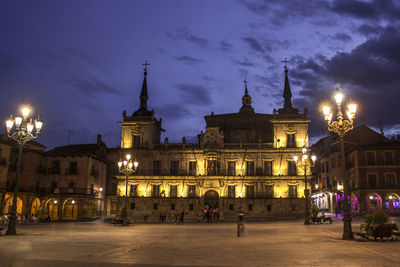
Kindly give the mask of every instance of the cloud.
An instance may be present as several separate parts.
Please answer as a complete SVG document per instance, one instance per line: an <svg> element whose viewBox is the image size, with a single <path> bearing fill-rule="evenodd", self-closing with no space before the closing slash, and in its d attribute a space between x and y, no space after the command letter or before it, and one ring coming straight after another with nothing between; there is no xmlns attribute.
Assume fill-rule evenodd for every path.
<svg viewBox="0 0 400 267"><path fill-rule="evenodd" d="M225 41L221 41L219 45L219 48L217 49L224 51L228 51L232 50L233 47L232 44L229 43Z"/></svg>
<svg viewBox="0 0 400 267"><path fill-rule="evenodd" d="M210 76L205 75L205 76L202 77L202 80L207 81L214 81L214 78Z"/></svg>
<svg viewBox="0 0 400 267"><path fill-rule="evenodd" d="M359 26L357 30L358 32L366 36L374 35L378 35L380 33L384 30L384 28L378 25L375 25L363 24Z"/></svg>
<svg viewBox="0 0 400 267"><path fill-rule="evenodd" d="M248 57L243 57L241 60L231 59L234 64L237 65L245 67L252 67L256 65L247 58Z"/></svg>
<svg viewBox="0 0 400 267"><path fill-rule="evenodd" d="M210 105L212 102L209 92L206 88L200 85L192 84L177 84L176 86L180 91L180 96L184 99L184 103L196 105Z"/></svg>
<svg viewBox="0 0 400 267"><path fill-rule="evenodd" d="M203 37L197 36L193 34L184 26L183 27L176 29L175 32L168 32L166 33L169 38L176 40L183 40L197 45L204 48L208 46L208 41L207 39Z"/></svg>
<svg viewBox="0 0 400 267"><path fill-rule="evenodd" d="M82 93L87 96L92 97L99 93L114 94L119 95L123 94L117 89L116 89L114 85L109 84L106 82L98 78L89 75L85 75L85 77L79 75L73 74L72 73L69 77L65 82L67 84L78 90Z"/></svg>
<svg viewBox="0 0 400 267"><path fill-rule="evenodd" d="M183 63L190 65L193 65L198 64L204 62L204 60L196 58L189 56L178 56L180 57L175 57L176 60Z"/></svg>
<svg viewBox="0 0 400 267"><path fill-rule="evenodd" d="M352 39L352 37L344 33L339 33L335 34L336 35L330 37L331 39L338 40L342 42L350 42Z"/></svg>
<svg viewBox="0 0 400 267"><path fill-rule="evenodd" d="M242 40L253 50L260 52L264 52L265 50L262 46L259 41L254 38L250 37L243 37Z"/></svg>
<svg viewBox="0 0 400 267"><path fill-rule="evenodd" d="M156 112L161 117L169 119L177 119L185 117L188 117L192 115L190 111L191 110L186 109L182 104L178 103L172 103L170 104L165 104L157 108Z"/></svg>
<svg viewBox="0 0 400 267"><path fill-rule="evenodd" d="M312 126L315 132L316 127L321 127L322 120L318 107L324 101L331 99L332 92L335 87L339 86L345 89L347 99L352 99L359 104L359 110L356 122L358 125L375 123L381 120L387 128L398 123L398 117L393 115L393 110L398 110L398 100L400 97L400 78L399 74L400 64L400 55L397 48L400 47L400 32L397 28L387 27L378 37L369 39L349 52L338 53L334 56L328 59L320 55L307 59L299 57L296 58L297 68L289 73L292 78L301 82L302 88L299 92L302 98L293 100L295 104L300 103L312 107L317 107L312 110L310 109L312 117L318 118Z"/></svg>
<svg viewBox="0 0 400 267"><path fill-rule="evenodd" d="M364 19L369 20L380 20L384 19L391 20L398 20L400 17L400 6L397 1L389 0L374 0L367 2L358 0L354 1L340 0L335 0L332 5L331 10L336 13L343 15L347 15L352 17Z"/></svg>

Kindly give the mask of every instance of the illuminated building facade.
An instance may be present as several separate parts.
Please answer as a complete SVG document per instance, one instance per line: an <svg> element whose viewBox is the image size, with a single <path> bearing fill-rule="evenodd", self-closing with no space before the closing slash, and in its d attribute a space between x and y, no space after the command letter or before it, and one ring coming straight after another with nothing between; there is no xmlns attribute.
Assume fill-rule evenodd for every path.
<svg viewBox="0 0 400 267"><path fill-rule="evenodd" d="M162 121L157 119L153 110L147 109L148 94L146 69L140 96L140 107L130 117L123 111L121 149L108 150L110 176L118 179L117 198L110 197L108 205L110 213L116 212L123 203L123 196L125 196L125 177L118 173L117 161L129 152L139 163L139 167L128 183L128 216L135 221L158 220L160 213L172 218L175 213L184 211L186 219L197 221L202 219L204 208L218 209L219 219L230 220L236 219L239 208L243 206L247 218L268 218L302 216L304 212L304 175L292 159L295 154L300 154L303 146L308 147L308 125L310 121L307 117L307 110L302 115L291 103L292 96L288 76L288 71L285 66L284 106L270 114L255 113L246 83L241 107L238 113L224 114L212 114L205 116L206 129L198 135L198 143L189 143L183 138L181 143L169 143L167 138L161 144Z"/></svg>

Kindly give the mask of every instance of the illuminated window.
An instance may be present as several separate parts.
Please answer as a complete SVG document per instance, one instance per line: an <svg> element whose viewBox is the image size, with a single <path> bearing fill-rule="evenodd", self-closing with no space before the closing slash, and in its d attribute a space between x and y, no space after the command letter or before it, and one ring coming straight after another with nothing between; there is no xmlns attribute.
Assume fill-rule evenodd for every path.
<svg viewBox="0 0 400 267"><path fill-rule="evenodd" d="M272 176L272 161L265 161L264 164L264 175L267 176Z"/></svg>
<svg viewBox="0 0 400 267"><path fill-rule="evenodd" d="M207 160L207 175L216 175L217 173L217 160Z"/></svg>
<svg viewBox="0 0 400 267"><path fill-rule="evenodd" d="M170 197L177 197L177 185L170 185Z"/></svg>
<svg viewBox="0 0 400 267"><path fill-rule="evenodd" d="M287 134L287 147L290 148L295 148L296 146L295 134Z"/></svg>
<svg viewBox="0 0 400 267"><path fill-rule="evenodd" d="M191 197L196 197L196 186L194 185L189 185L188 188L188 196Z"/></svg>
<svg viewBox="0 0 400 267"><path fill-rule="evenodd" d="M197 174L196 169L197 168L196 161L190 161L189 164L189 175L194 176Z"/></svg>
<svg viewBox="0 0 400 267"><path fill-rule="evenodd" d="M136 197L137 195L137 185L130 185L130 196L132 197Z"/></svg>
<svg viewBox="0 0 400 267"><path fill-rule="evenodd" d="M228 186L228 198L235 198L235 192L236 188L233 184L233 186Z"/></svg>
<svg viewBox="0 0 400 267"><path fill-rule="evenodd" d="M297 185L289 185L289 198L297 198Z"/></svg>
<svg viewBox="0 0 400 267"><path fill-rule="evenodd" d="M228 164L228 176L235 176L236 162L234 161L229 161Z"/></svg>

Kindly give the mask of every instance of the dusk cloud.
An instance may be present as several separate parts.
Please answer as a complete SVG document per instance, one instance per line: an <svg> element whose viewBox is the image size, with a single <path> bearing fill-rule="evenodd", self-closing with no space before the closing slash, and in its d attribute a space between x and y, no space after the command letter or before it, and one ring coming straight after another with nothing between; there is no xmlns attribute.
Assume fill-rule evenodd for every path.
<svg viewBox="0 0 400 267"><path fill-rule="evenodd" d="M180 57L175 57L177 61L187 64L191 65L198 64L204 62L204 60L196 58L189 56L178 56Z"/></svg>
<svg viewBox="0 0 400 267"><path fill-rule="evenodd" d="M197 105L208 105L212 103L211 96L210 98L209 92L206 88L200 85L192 84L177 84L176 86L180 91L180 95L183 99L184 100L182 103Z"/></svg>
<svg viewBox="0 0 400 267"><path fill-rule="evenodd" d="M175 32L167 32L167 36L173 39L178 40L182 40L187 41L191 43L195 44L201 47L207 47L208 43L208 41L206 38L202 37L199 36L192 33L186 27L183 27L176 29Z"/></svg>

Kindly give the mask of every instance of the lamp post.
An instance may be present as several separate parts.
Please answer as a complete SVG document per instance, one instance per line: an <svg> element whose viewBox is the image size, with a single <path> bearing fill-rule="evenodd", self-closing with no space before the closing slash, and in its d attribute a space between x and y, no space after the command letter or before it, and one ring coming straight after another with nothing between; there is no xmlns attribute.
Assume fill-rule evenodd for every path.
<svg viewBox="0 0 400 267"><path fill-rule="evenodd" d="M122 225L127 226L128 224L127 216L128 204L128 182L129 176L135 172L136 171L139 164L136 160L132 162L130 154L125 155L126 159L122 161L121 160L118 162L119 172L125 175L125 192L125 212L123 217L123 221Z"/></svg>
<svg viewBox="0 0 400 267"><path fill-rule="evenodd" d="M347 119L344 118L342 111L342 103L344 96L337 87L336 92L335 99L337 106L337 120L332 122L332 114L331 110L329 106L324 106L323 111L326 123L329 131L336 133L339 137L341 157L341 168L343 183L344 198L343 205L343 220L344 226L342 239L349 240L353 239L352 229L351 224L351 218L349 206L348 196L349 194L348 183L346 175L345 158L344 141L344 137L347 132L354 128L354 120L357 108L357 105L353 103L349 103L347 113Z"/></svg>
<svg viewBox="0 0 400 267"><path fill-rule="evenodd" d="M41 130L44 122L40 119L40 115L33 123L32 118L27 119L30 113L31 113L31 109L27 106L23 106L20 111L22 116L18 116L13 119L11 114L10 117L6 122L7 136L17 142L18 148L17 169L13 180L14 188L12 206L10 214L10 218L7 233L7 235L16 235L16 215L17 209L18 187L22 157L23 147L25 143L33 139L37 138Z"/></svg>
<svg viewBox="0 0 400 267"><path fill-rule="evenodd" d="M310 155L309 150L305 147L302 148L302 154L301 159L299 162L299 158L296 154L294 157L294 160L297 166L303 170L304 172L304 179L305 187L304 191L305 199L305 218L304 222L305 226L310 224L309 215L309 193L307 187L307 168L310 168L315 165L316 157L315 155Z"/></svg>

